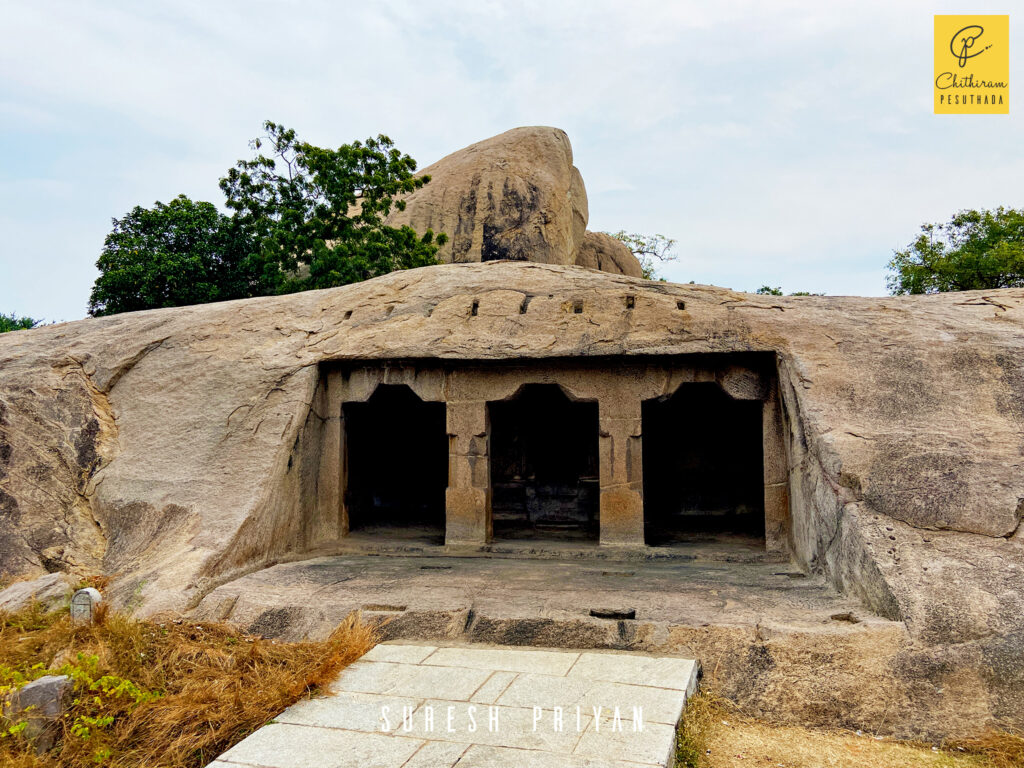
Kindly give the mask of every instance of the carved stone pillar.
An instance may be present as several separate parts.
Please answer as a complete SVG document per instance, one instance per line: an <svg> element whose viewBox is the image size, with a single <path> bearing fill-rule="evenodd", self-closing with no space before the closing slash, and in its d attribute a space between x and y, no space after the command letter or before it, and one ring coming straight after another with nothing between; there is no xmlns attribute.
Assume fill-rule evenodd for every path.
<svg viewBox="0 0 1024 768"><path fill-rule="evenodd" d="M764 484L765 540L767 552L789 552L789 527L790 523L788 477L788 464L782 428L782 418L778 387L772 385L770 394L763 404L762 417Z"/></svg>
<svg viewBox="0 0 1024 768"><path fill-rule="evenodd" d="M600 544L614 546L640 546L644 544L643 481L642 475L641 402L626 386L600 399L599 407L600 523Z"/></svg>
<svg viewBox="0 0 1024 768"><path fill-rule="evenodd" d="M449 438L449 478L446 493L446 545L482 545L490 542L492 537L491 494L489 464L489 426L486 401L449 401L447 405L447 431Z"/></svg>

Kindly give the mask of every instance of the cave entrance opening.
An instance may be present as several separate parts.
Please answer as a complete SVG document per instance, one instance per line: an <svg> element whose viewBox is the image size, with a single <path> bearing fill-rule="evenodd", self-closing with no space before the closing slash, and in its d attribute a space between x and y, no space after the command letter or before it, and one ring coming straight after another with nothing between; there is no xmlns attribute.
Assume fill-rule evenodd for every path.
<svg viewBox="0 0 1024 768"><path fill-rule="evenodd" d="M653 546L712 538L763 541L765 533L762 402L757 400L738 400L731 398L716 382L682 384L671 397L646 401L642 405L644 512L645 542Z"/></svg>
<svg viewBox="0 0 1024 768"><path fill-rule="evenodd" d="M597 543L599 534L598 407L596 402L574 401L559 386L552 384L526 384L509 399L489 403L493 533L495 540L545 539Z"/></svg>
<svg viewBox="0 0 1024 768"><path fill-rule="evenodd" d="M446 411L444 403L424 402L407 385L380 385L366 402L350 402L343 405L347 467L346 504L350 534L362 532L378 537L419 539L442 545L445 531L445 491L448 480L448 438L446 432Z"/></svg>

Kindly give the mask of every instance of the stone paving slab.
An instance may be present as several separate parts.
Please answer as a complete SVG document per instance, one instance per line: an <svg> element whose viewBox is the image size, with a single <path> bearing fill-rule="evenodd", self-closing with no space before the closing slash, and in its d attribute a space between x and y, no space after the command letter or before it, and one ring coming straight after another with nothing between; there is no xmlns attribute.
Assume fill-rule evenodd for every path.
<svg viewBox="0 0 1024 768"><path fill-rule="evenodd" d="M456 645L442 646L392 642L379 645L346 669L329 687L330 695L301 701L212 762L209 768L443 768L634 768L671 765L677 726L688 696L695 691L699 666L691 659L643 654Z"/></svg>

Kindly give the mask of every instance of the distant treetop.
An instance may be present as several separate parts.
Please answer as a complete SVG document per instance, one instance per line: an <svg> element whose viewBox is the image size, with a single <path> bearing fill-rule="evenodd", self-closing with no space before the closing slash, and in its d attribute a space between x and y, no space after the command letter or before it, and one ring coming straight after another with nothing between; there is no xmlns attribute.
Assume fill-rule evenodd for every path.
<svg viewBox="0 0 1024 768"><path fill-rule="evenodd" d="M677 256L672 253L676 240L660 234L647 235L635 233L627 233L624 229L614 233L605 233L625 244L639 260L643 275L647 279L662 279L658 274L657 270L660 263L676 260Z"/></svg>
<svg viewBox="0 0 1024 768"><path fill-rule="evenodd" d="M1024 286L1024 211L1000 207L993 210L965 210L955 214L947 223L922 225L920 234L904 248L896 251L887 266L892 273L887 279L887 286L892 294L917 294Z"/></svg>
<svg viewBox="0 0 1024 768"><path fill-rule="evenodd" d="M42 324L42 320L36 320L30 317L20 317L13 313L5 315L0 313L0 333L22 330L32 329Z"/></svg>
<svg viewBox="0 0 1024 768"><path fill-rule="evenodd" d="M780 287L772 287L768 285L764 285L755 291L756 294L765 295L781 296L785 295ZM804 291L799 291L797 292L793 292L787 295L794 296L822 296L826 294L822 293L815 293Z"/></svg>

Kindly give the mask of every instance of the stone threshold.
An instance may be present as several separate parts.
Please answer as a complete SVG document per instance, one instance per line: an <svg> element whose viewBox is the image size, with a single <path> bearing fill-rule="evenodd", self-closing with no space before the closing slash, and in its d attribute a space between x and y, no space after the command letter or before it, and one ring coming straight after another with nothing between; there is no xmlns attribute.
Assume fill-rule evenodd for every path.
<svg viewBox="0 0 1024 768"><path fill-rule="evenodd" d="M699 540L659 546L612 546L565 541L507 540L484 545L447 545L413 538L389 540L376 535L353 534L330 548L306 553L305 559L335 555L413 555L425 557L486 557L518 559L641 562L696 562L767 563L786 564L791 561L787 555L777 552L769 552L745 540L734 542L727 538Z"/></svg>

